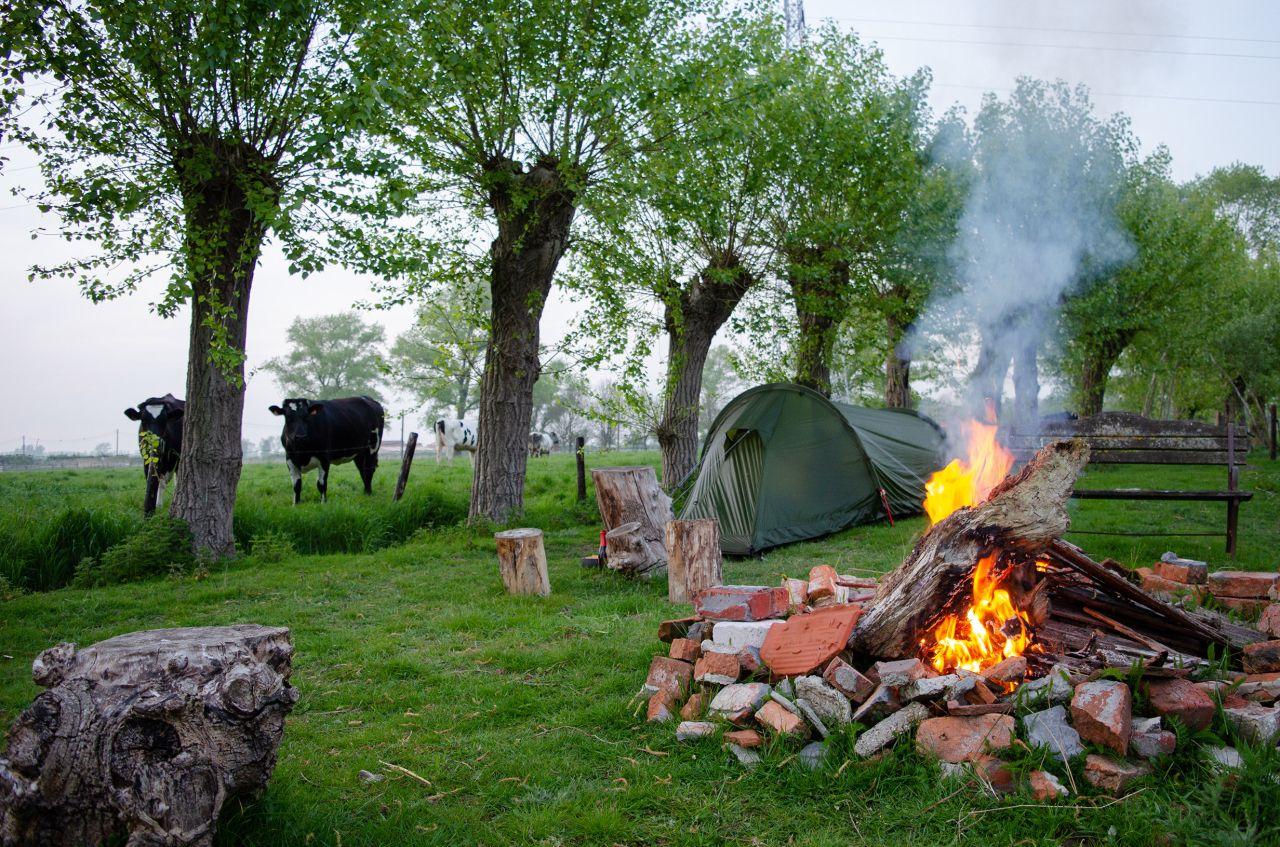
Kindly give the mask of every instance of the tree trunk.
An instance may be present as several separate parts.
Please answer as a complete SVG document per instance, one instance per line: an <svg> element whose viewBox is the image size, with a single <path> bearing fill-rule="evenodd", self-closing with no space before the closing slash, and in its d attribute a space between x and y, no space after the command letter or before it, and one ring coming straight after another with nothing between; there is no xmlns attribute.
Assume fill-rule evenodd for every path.
<svg viewBox="0 0 1280 847"><path fill-rule="evenodd" d="M789 280L797 315L798 337L796 348L796 382L828 396L831 392L830 361L837 331L847 308L849 281L849 270L846 264L840 262L836 267L819 276L805 273L802 266L792 270Z"/></svg>
<svg viewBox="0 0 1280 847"><path fill-rule="evenodd" d="M896 318L890 316L886 319L890 348L885 361L885 401L888 408L909 409L913 407L910 385L910 373L911 361L910 352L902 341L909 328L900 325Z"/></svg>
<svg viewBox="0 0 1280 847"><path fill-rule="evenodd" d="M523 528L495 533L495 538L501 574L505 589L509 594L547 596L551 594L542 531L537 529Z"/></svg>
<svg viewBox="0 0 1280 847"><path fill-rule="evenodd" d="M658 485L653 469L649 466L596 468L591 471L596 493L598 507L605 529L609 531L636 524L616 539L610 540L609 567L642 573L666 564L665 541L665 526L673 517L671 502ZM624 541L632 549L644 550L644 555L615 562L613 544L623 545ZM643 567L637 568L629 562L639 562Z"/></svg>
<svg viewBox="0 0 1280 847"><path fill-rule="evenodd" d="M469 519L503 523L522 509L528 455L527 444L533 414L533 388L540 374L539 323L559 260L564 253L575 211L575 195L565 182L554 161L540 161L527 172L511 161L492 163L485 174L489 179L489 204L495 213L498 234L491 246L491 328L480 392L480 416Z"/></svg>
<svg viewBox="0 0 1280 847"><path fill-rule="evenodd" d="M248 145L232 146L214 139L191 154L192 162L212 158L212 168L179 168L182 174L200 173L199 182L182 182L186 221L185 261L192 289L191 314L182 459L178 467L170 514L189 523L197 551L220 557L234 554L233 515L241 463L241 428L244 399L244 356L251 286L264 235L262 216L254 210L273 189L268 163Z"/></svg>
<svg viewBox="0 0 1280 847"><path fill-rule="evenodd" d="M689 603L697 593L706 588L723 584L719 523L717 519L699 519L695 520L672 520L667 523L665 529L665 545L668 557L668 600L673 603Z"/></svg>
<svg viewBox="0 0 1280 847"><path fill-rule="evenodd" d="M735 256L730 253L710 265L681 293L678 304L669 304L664 315L668 341L668 357L665 399L662 417L655 428L663 459L662 484L669 490L681 483L696 466L698 443L699 407L705 361L715 335L750 288L754 280Z"/></svg>
<svg viewBox="0 0 1280 847"><path fill-rule="evenodd" d="M114 842L117 835L127 836L130 847L211 846L220 812L229 799L259 795L272 774L286 716L299 697L289 682L293 649L288 628L251 625L133 632L80 649L65 643L43 651L33 664L33 679L46 690L14 721L0 766L0 843L36 847L86 847Z"/></svg>

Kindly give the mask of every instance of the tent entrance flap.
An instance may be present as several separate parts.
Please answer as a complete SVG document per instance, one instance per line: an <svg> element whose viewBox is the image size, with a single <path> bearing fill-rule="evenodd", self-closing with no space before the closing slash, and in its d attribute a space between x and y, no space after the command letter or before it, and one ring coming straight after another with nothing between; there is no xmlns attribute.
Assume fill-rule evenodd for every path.
<svg viewBox="0 0 1280 847"><path fill-rule="evenodd" d="M764 443L755 430L739 429L733 432L734 439L725 438L716 445L716 459L709 473L700 473L690 494L689 505L698 504L693 510L686 508L681 518L718 518L723 550L744 553L751 552L761 478L764 465Z"/></svg>

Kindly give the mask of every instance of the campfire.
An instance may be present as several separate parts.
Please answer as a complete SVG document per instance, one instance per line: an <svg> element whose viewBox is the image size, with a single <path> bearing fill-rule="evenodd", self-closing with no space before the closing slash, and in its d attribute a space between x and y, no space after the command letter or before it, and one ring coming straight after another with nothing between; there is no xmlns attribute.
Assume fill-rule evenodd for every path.
<svg viewBox="0 0 1280 847"><path fill-rule="evenodd" d="M644 689L649 721L681 720L676 736L685 742L719 734L723 720L737 727L723 734L725 745L747 764L757 760L762 732L799 738L824 737L844 725L862 725L853 748L857 756L871 756L905 733L915 733L916 747L953 767L966 766L989 786L1012 779L994 755L1017 739L1015 712L1029 744L1044 744L1062 759L1084 751L1082 740L1110 748L1120 760L1089 754L1085 775L1095 785L1114 792L1146 771L1145 759L1171 752L1176 738L1165 720L1205 729L1219 704L1240 733L1262 738L1280 734L1280 708L1264 708L1280 695L1280 643L1215 613L1184 608L1144 591L1135 575L1114 561L1098 562L1061 538L1070 524L1065 504L1088 458L1088 447L1079 440L1048 444L1018 471L991 421L974 421L965 426L962 453L928 480L924 508L930 524L903 563L879 580L840 575L827 565L813 566L806 579L784 578L780 586L711 586L694 595L694 617L664 622L658 636L671 645L667 655L654 657ZM1253 676L1243 676L1252 703L1226 691L1222 680L1191 680L1211 655L1226 656ZM1061 796L1067 790L1051 773L1038 771L1031 779L1037 797ZM825 755L825 744L815 739L800 751L801 760L816 767ZM1134 693L1120 677L1142 680L1142 706L1155 714L1133 715ZM1196 573L1194 561L1165 560L1164 574ZM1276 593L1275 574L1266 589Z"/></svg>

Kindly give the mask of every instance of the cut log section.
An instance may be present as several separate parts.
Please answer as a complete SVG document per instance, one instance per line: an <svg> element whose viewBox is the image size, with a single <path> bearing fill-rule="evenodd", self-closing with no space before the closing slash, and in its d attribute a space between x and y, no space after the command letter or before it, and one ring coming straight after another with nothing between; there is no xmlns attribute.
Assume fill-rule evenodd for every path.
<svg viewBox="0 0 1280 847"><path fill-rule="evenodd" d="M718 520L712 519L672 520L667 523L665 529L665 545L668 557L668 600L673 603L689 603L697 592L705 588L723 584L722 561Z"/></svg>
<svg viewBox="0 0 1280 847"><path fill-rule="evenodd" d="M667 552L663 544L652 539L644 526L638 522L628 522L608 531L605 536L607 552L607 567L629 577L650 577L660 572L667 564Z"/></svg>
<svg viewBox="0 0 1280 847"><path fill-rule="evenodd" d="M505 589L509 594L547 596L551 593L542 530L529 528L521 528L494 533L501 574Z"/></svg>
<svg viewBox="0 0 1280 847"><path fill-rule="evenodd" d="M48 847L92 847L124 835L130 847L212 845L220 810L232 797L252 797L264 790L273 769L286 718L299 696L289 683L293 648L287 628L242 625L134 632L80 649L66 642L42 652L33 663L33 681L46 688L12 725L0 767L0 844Z"/></svg>
<svg viewBox="0 0 1280 847"><path fill-rule="evenodd" d="M610 567L630 576L650 575L666 566L665 526L673 517L670 499L660 488L653 468L646 466L631 467L612 467L591 469L598 507L606 530L611 533L632 523L639 525L617 536L619 551L624 553L624 559L615 563L612 541L608 550ZM632 552L628 558L625 553L629 548Z"/></svg>
<svg viewBox="0 0 1280 847"><path fill-rule="evenodd" d="M971 592L972 576L978 560L997 547L1032 561L1069 528L1069 520L1065 506L1075 481L1088 459L1088 448L1082 441L1061 442L1044 447L1021 471L1006 478L993 489L984 504L958 510L926 531L902 565L884 577L875 597L866 608L851 637L850 647L872 657L893 659L916 655L923 633Z"/></svg>

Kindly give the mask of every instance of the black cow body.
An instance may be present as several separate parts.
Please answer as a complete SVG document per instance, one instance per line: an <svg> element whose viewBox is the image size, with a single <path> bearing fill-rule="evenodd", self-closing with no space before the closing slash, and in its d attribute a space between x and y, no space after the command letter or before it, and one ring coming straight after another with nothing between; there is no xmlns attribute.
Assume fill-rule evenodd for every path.
<svg viewBox="0 0 1280 847"><path fill-rule="evenodd" d="M185 408L185 401L175 398L169 393L162 397L152 397L142 402L135 408L126 409L124 413L129 419L139 422L139 448L144 461L144 473L146 481L146 493L144 503L144 513L149 515L154 512L161 493L171 475L176 471L181 456L183 419Z"/></svg>
<svg viewBox="0 0 1280 847"><path fill-rule="evenodd" d="M317 489L323 502L327 497L327 483L330 465L354 461L360 473L366 494L372 494L371 483L376 469L385 420L383 408L378 402L366 396L319 401L311 401L304 398L285 399L282 406L269 406L271 413L286 418L281 440L286 454L286 462L293 480L294 504L300 503L302 476L306 471L318 469Z"/></svg>

